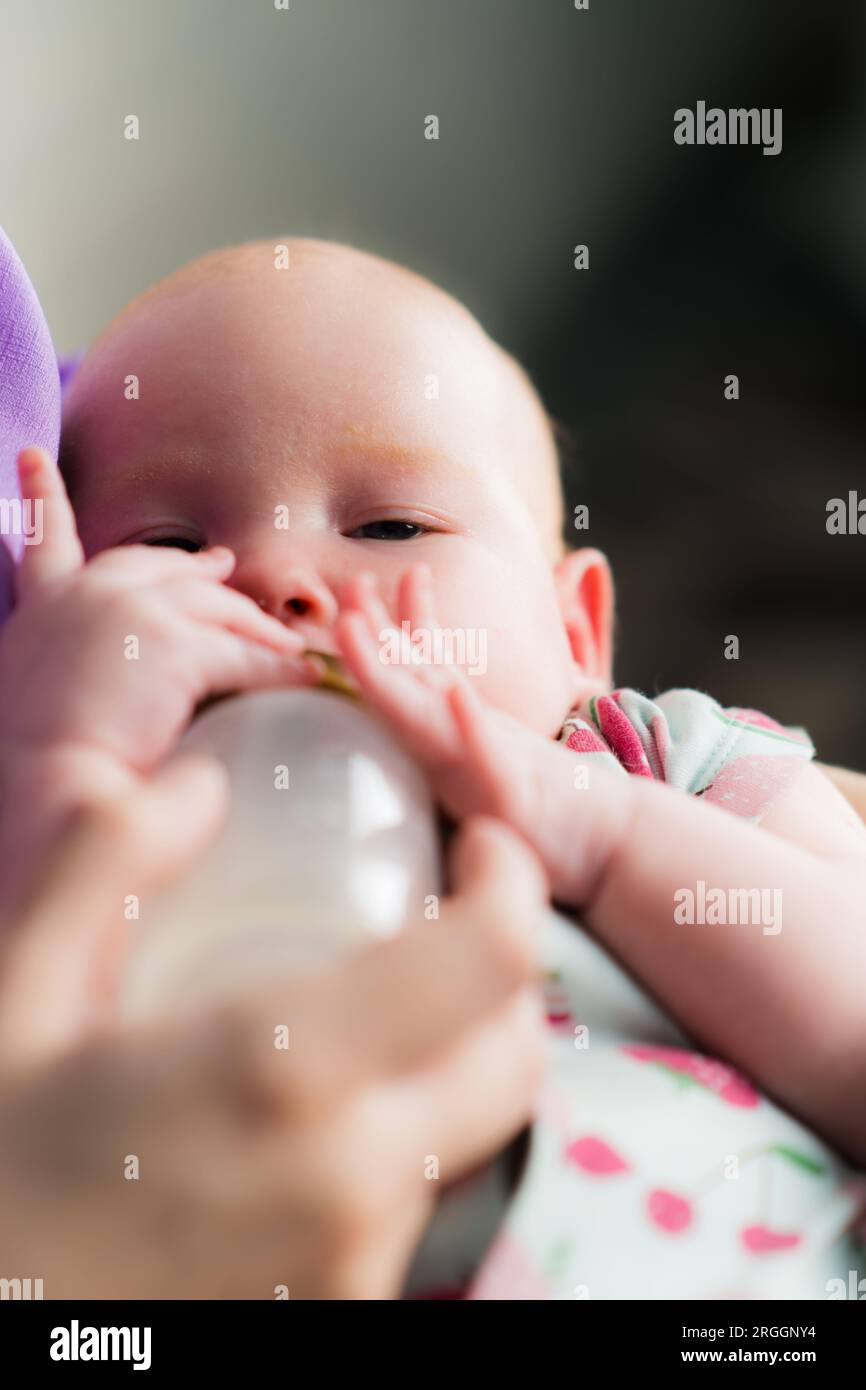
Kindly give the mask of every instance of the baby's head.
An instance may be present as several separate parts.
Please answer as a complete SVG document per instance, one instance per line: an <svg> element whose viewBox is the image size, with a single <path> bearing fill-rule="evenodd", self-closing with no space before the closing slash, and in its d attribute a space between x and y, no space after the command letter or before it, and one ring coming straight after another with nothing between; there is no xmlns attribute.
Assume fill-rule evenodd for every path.
<svg viewBox="0 0 866 1390"><path fill-rule="evenodd" d="M61 463L87 554L130 541L171 543L189 549L226 544L238 558L230 583L302 633L314 649L331 652L340 586L359 570L372 571L392 611L400 577L414 561L428 564L441 628L485 635L487 668L475 678L485 699L541 732L553 734L574 699L609 682L612 609L610 577L603 557L591 550L564 552L557 452L548 417L525 374L460 304L416 274L355 249L299 239L280 246L256 243L208 255L138 296L108 327L86 358L69 392L64 415Z"/></svg>

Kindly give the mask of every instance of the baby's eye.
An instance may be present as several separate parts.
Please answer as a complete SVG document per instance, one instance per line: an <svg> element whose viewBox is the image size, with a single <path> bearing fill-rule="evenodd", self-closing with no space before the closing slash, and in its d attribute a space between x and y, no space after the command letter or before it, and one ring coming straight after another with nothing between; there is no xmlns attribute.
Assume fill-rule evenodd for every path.
<svg viewBox="0 0 866 1390"><path fill-rule="evenodd" d="M351 538L370 539L384 541L403 541L410 540L421 534L426 534L426 528L418 524L401 520L381 520L365 524L349 534Z"/></svg>
<svg viewBox="0 0 866 1390"><path fill-rule="evenodd" d="M158 546L176 548L195 553L203 549L203 543L184 536L164 536L166 537L147 538L141 543L151 546Z"/></svg>

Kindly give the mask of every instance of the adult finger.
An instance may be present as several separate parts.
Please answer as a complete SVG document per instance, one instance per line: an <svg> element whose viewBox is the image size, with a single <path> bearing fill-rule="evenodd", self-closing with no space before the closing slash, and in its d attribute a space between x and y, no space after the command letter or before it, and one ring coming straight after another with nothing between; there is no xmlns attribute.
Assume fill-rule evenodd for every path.
<svg viewBox="0 0 866 1390"><path fill-rule="evenodd" d="M289 982L238 1005L233 1016L238 1038L233 1049L243 1072L279 1106L320 1108L357 1085L407 1074L445 1055L482 1023L491 1021L505 1004L539 975L538 936L548 894L543 874L535 854L501 823L479 817L464 823L452 856L455 892L443 905L441 920L414 927L392 941L368 949L342 965L311 974L304 990ZM281 1023L290 1027L291 1049L284 1052L273 1048L274 1028Z"/></svg>
<svg viewBox="0 0 866 1390"><path fill-rule="evenodd" d="M23 1064L62 1047L82 1032L119 964L126 942L128 922L124 912L132 895L140 900L168 882L202 850L223 818L228 800L227 778L221 764L199 757L187 757L170 764L149 782L76 813L62 839L41 868L40 879L7 927L0 965L0 1054L6 1063Z"/></svg>
<svg viewBox="0 0 866 1390"><path fill-rule="evenodd" d="M504 1147L531 1119L542 1074L544 1026L539 992L524 991L489 1023L477 1029L443 1059L423 1071L365 1088L349 1098L344 1109L334 1111L332 1126L308 1122L306 1132L320 1147L295 1150L292 1170L297 1173L301 1153L305 1155L317 1186L307 1193L307 1209L319 1211L336 1236L331 1272L336 1297L389 1297L397 1295L410 1258L443 1185L467 1173ZM297 1141L299 1116L289 1116L289 1130Z"/></svg>
<svg viewBox="0 0 866 1390"><path fill-rule="evenodd" d="M440 1177L450 1181L467 1172L495 1152L499 1151L530 1119L543 1072L545 1049L544 1011L540 991L534 987L523 991L491 1020L469 1033L463 1042L421 1072L399 1080L389 1088L396 1123L394 1144L415 1161L414 1170L420 1178L427 1156L437 1157Z"/></svg>

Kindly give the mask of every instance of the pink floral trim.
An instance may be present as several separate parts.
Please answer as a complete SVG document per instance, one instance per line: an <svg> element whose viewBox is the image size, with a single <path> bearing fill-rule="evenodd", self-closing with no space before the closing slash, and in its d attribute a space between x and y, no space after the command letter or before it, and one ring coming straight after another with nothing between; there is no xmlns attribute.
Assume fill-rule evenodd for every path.
<svg viewBox="0 0 866 1390"><path fill-rule="evenodd" d="M618 703L619 691L610 696L600 696L594 702L593 707L600 730L618 760L629 774L653 778L653 774L639 736Z"/></svg>
<svg viewBox="0 0 866 1390"><path fill-rule="evenodd" d="M760 1103L760 1094L746 1077L721 1061L707 1057L697 1053L671 1047L646 1044L631 1044L623 1047L623 1052L637 1060L653 1063L680 1074L712 1091L728 1104L752 1109Z"/></svg>

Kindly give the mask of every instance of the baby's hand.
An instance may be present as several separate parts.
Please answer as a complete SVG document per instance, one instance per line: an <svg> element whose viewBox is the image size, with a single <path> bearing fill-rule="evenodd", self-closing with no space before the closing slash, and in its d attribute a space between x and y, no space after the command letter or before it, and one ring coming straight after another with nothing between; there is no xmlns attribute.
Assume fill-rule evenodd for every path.
<svg viewBox="0 0 866 1390"><path fill-rule="evenodd" d="M317 675L301 657L302 640L225 582L235 565L232 552L220 546L197 554L143 545L122 546L103 552L86 564L61 477L42 450L28 449L18 459L23 498L42 504L43 540L27 548L18 575L18 605L0 635L0 770L27 756L80 747L105 753L138 772L149 772L171 751L199 701L210 694L277 684L312 682Z"/></svg>
<svg viewBox="0 0 866 1390"><path fill-rule="evenodd" d="M410 635L421 629L433 634L438 630L428 569L418 564L405 572L398 592L398 631L379 594L374 576L366 573L354 577L343 592L336 632L342 656L364 697L387 718L406 748L428 773L437 799L456 820L481 812L506 821L534 846L551 874L556 875L555 846L546 842L544 823L545 788L550 791L550 777L561 780L564 788L572 777L570 753L497 709L485 705L471 686L471 678L455 666L414 661L412 643L401 626L408 622Z"/></svg>

